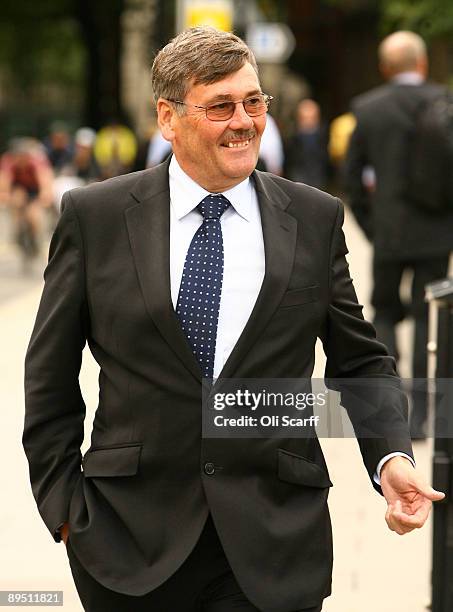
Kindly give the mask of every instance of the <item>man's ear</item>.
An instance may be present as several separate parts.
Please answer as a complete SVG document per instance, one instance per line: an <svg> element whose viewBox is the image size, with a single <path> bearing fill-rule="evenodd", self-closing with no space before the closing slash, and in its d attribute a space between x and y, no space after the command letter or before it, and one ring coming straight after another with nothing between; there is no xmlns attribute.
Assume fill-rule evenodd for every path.
<svg viewBox="0 0 453 612"><path fill-rule="evenodd" d="M418 59L417 63L416 70L423 78L426 78L428 74L428 60L426 56L423 56Z"/></svg>
<svg viewBox="0 0 453 612"><path fill-rule="evenodd" d="M156 105L157 111L157 121L163 137L168 141L171 142L173 141L175 136L173 126L175 111L174 107L166 100L162 98L159 98Z"/></svg>

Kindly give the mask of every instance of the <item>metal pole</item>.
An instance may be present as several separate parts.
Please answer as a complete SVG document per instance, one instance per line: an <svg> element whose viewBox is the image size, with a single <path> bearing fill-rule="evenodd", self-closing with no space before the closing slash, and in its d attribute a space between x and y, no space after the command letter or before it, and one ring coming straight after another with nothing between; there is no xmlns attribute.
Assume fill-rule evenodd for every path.
<svg viewBox="0 0 453 612"><path fill-rule="evenodd" d="M438 285L427 292L430 303L430 336L428 344L428 375L431 379L435 368L436 386L434 436L433 479L434 488L444 491L447 498L442 502L434 505L433 516L432 585L432 612L451 612L453 608L453 583L451 579L453 575L453 505L450 494L451 490L453 450L453 440L450 429L453 394L449 380L453 372L453 292L447 292L446 282Z"/></svg>

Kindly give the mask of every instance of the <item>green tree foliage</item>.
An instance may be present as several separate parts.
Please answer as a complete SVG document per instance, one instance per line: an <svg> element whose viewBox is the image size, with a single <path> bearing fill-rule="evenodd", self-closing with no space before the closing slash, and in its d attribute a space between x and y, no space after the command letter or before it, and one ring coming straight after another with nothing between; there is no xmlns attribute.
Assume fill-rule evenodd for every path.
<svg viewBox="0 0 453 612"><path fill-rule="evenodd" d="M257 0L257 4L261 11L268 21L284 21L286 17L287 11L287 2L280 0Z"/></svg>
<svg viewBox="0 0 453 612"><path fill-rule="evenodd" d="M84 99L84 122L97 128L112 118L122 118L120 71L122 40L121 18L125 7L125 0L2 0L0 22L0 75L9 88L9 99L15 96L28 99L29 104L33 104L33 93L47 87L49 92L58 90L65 93L67 99L73 91L75 97Z"/></svg>
<svg viewBox="0 0 453 612"><path fill-rule="evenodd" d="M379 16L380 21L379 26L383 35L396 30L405 29L417 32L427 39L453 34L453 0L320 0L325 4L336 7L348 13L358 12L368 10L375 10Z"/></svg>
<svg viewBox="0 0 453 612"><path fill-rule="evenodd" d="M64 87L78 86L82 77L84 58L84 49L80 39L77 21L73 18L75 3L71 0L42 0L35 2L3 0L1 10L0 33L0 67L9 84L18 88L26 95L38 84L58 84Z"/></svg>
<svg viewBox="0 0 453 612"><path fill-rule="evenodd" d="M426 39L453 34L453 4L452 0L380 0L383 23L383 27L388 31L398 29L407 29L418 32Z"/></svg>

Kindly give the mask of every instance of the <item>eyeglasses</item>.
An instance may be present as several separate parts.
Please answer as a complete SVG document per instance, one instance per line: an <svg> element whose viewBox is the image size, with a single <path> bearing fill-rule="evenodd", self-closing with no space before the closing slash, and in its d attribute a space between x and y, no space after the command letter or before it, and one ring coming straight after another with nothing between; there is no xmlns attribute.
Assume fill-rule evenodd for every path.
<svg viewBox="0 0 453 612"><path fill-rule="evenodd" d="M245 99L236 101L225 101L207 106L203 106L188 104L178 100L167 99L171 102L204 110L206 114L207 119L214 121L222 121L231 119L235 111L236 104L242 103L245 111L251 118L266 113L273 98L272 96L265 94L258 94Z"/></svg>

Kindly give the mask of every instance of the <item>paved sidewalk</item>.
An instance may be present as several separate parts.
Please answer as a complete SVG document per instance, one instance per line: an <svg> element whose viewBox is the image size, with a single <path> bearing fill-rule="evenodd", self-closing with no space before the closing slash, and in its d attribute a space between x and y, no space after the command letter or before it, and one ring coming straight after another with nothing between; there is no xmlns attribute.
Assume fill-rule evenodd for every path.
<svg viewBox="0 0 453 612"><path fill-rule="evenodd" d="M331 491L330 504L333 523L335 550L334 595L325 602L324 612L423 612L429 600L430 558L430 527L402 538L388 531L384 520L385 503L373 490L367 478L355 440L322 440L334 486ZM30 491L27 466L20 442L23 419L23 360L40 294L41 282L32 282L27 289L0 304L0 335L2 342L0 369L2 417L0 455L1 462L0 479L2 498L0 509L0 590L64 590L64 611L80 612L81 608L72 581L63 545L54 544L38 514ZM349 246L353 252L350 262L361 301L368 299L370 254L369 247L349 218L346 225ZM82 377L82 387L89 411L86 423L89 431L97 395L97 366L86 354ZM415 448L418 464L429 477L431 447L425 443ZM323 357L319 351L317 374L322 375ZM407 341L409 328L402 328L402 335Z"/></svg>

